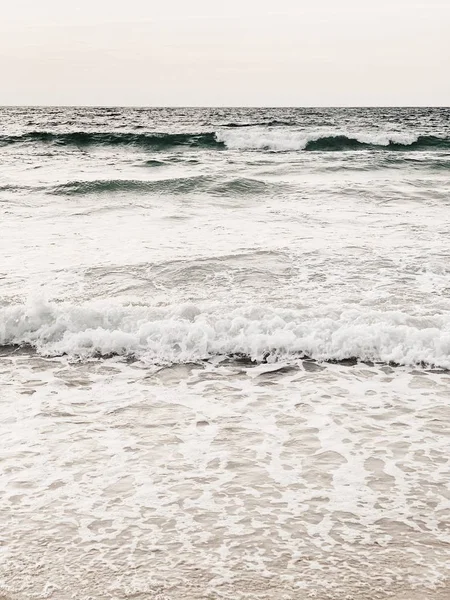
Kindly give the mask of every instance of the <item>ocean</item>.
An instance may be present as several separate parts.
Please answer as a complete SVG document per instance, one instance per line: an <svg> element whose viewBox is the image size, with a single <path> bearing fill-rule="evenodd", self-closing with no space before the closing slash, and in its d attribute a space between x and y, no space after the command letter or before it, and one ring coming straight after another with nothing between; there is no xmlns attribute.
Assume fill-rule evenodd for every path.
<svg viewBox="0 0 450 600"><path fill-rule="evenodd" d="M450 592L450 108L269 109L24 108L0 108L0 599L111 600L376 600L444 600Z"/></svg>

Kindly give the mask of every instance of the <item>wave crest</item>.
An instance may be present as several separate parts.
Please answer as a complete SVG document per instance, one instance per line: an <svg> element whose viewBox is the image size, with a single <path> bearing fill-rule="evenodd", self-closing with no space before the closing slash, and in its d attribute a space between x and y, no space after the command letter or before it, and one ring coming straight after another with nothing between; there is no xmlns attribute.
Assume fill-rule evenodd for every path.
<svg viewBox="0 0 450 600"><path fill-rule="evenodd" d="M233 309L211 305L207 306L183 305L158 309L144 306L125 306L108 301L77 305L65 303L37 303L0 308L0 345L30 345L44 355L53 356L66 354L71 357L85 359L98 356L120 355L137 357L153 364L185 363L232 355L246 356L255 361L295 360L304 357L328 361L337 361L353 358L368 361L413 365L423 364L450 369L450 316L414 317L401 312L380 312L357 309L340 311L333 316L319 316L307 311L250 306Z"/></svg>
<svg viewBox="0 0 450 600"><path fill-rule="evenodd" d="M450 139L433 136L421 136L411 133L379 133L363 132L354 134L335 132L309 132L278 130L233 130L216 133L217 140L223 142L228 149L247 150L261 150L277 152L284 151L338 151L371 149L388 150L409 150L446 149L450 148Z"/></svg>

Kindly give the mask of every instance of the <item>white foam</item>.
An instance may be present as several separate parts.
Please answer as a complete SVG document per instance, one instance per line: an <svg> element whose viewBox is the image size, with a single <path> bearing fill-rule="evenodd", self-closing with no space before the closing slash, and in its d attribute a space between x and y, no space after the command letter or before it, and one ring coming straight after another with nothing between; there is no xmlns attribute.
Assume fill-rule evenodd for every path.
<svg viewBox="0 0 450 600"><path fill-rule="evenodd" d="M43 355L59 355L64 353L74 357L88 358L97 354L135 355L149 362L160 364L189 362L230 354L244 354L255 360L263 360L269 352L269 361L295 359L300 353L319 360L341 360L352 357L369 360L411 365L422 363L450 369L450 316L412 316L399 311L382 312L363 308L333 311L333 316L327 316L324 311L315 313L311 309L295 310L250 306L232 309L217 305L178 305L162 309L139 305L124 305L111 301L91 302L79 305L66 303L49 303L38 301L29 304L5 307L0 310L0 344L31 344Z"/></svg>
<svg viewBox="0 0 450 600"><path fill-rule="evenodd" d="M215 134L217 140L226 144L229 149L261 150L265 149L275 151L304 150L308 143L329 137L345 136L350 140L355 140L361 143L383 146L387 146L391 143L401 144L407 146L412 144L418 140L418 135L413 133L399 132L350 132L346 130L310 131L295 131L283 129L254 129L220 131Z"/></svg>

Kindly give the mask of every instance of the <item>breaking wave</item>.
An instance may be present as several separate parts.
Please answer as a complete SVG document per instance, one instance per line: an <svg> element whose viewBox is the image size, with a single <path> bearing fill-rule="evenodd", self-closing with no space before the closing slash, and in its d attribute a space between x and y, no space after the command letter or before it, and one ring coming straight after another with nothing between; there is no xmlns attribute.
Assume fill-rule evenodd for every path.
<svg viewBox="0 0 450 600"><path fill-rule="evenodd" d="M450 149L450 139L433 136L420 136L410 133L374 133L362 132L357 134L318 132L309 132L278 130L251 130L235 131L223 131L216 134L217 140L224 143L229 149L279 151L337 151L375 149L384 150L403 150Z"/></svg>
<svg viewBox="0 0 450 600"><path fill-rule="evenodd" d="M155 308L139 305L123 305L106 300L78 305L66 303L52 303L40 302L8 306L0 309L0 346L31 346L44 356L66 355L79 359L116 355L127 357L132 356L152 364L170 364L192 362L227 356L244 356L256 362L294 361L303 356L323 361L338 361L355 358L360 360L408 365L426 365L450 369L450 316L414 317L399 311L383 312L355 309L336 312L333 316L317 315L309 311L250 306L232 309L217 305L197 306L189 304L163 308Z"/></svg>
<svg viewBox="0 0 450 600"><path fill-rule="evenodd" d="M423 136L406 132L368 132L352 133L335 131L327 132L322 131L312 132L299 131L285 128L272 129L234 124L229 124L226 129L215 132L189 133L126 133L78 132L60 133L36 131L14 136L0 135L0 145L23 143L50 143L55 145L84 147L95 146L136 146L156 151L169 149L175 147L206 148L218 150L229 149L271 151L343 151L373 149L397 151L406 150L450 150L450 138L431 136Z"/></svg>

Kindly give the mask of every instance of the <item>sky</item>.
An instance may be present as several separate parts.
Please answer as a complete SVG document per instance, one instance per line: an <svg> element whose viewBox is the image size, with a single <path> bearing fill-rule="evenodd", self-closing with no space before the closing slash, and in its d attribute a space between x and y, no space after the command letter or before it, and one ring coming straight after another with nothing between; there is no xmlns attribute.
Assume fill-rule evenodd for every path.
<svg viewBox="0 0 450 600"><path fill-rule="evenodd" d="M450 0L226 0L77 0L71 3L60 0L2 0L0 23L0 105L249 106L450 106Z"/></svg>

